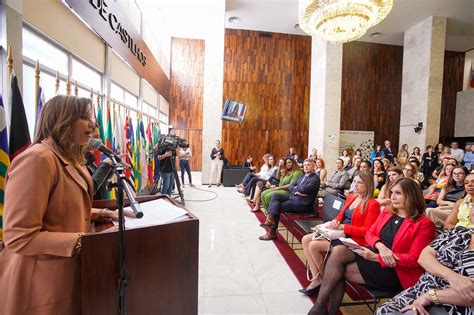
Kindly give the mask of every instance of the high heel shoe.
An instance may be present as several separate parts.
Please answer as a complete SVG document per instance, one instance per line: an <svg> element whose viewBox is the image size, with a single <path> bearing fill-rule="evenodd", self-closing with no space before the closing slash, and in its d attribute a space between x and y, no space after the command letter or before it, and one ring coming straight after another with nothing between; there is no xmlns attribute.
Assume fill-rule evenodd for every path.
<svg viewBox="0 0 474 315"><path fill-rule="evenodd" d="M318 293L320 289L321 285L322 284L318 284L316 287L309 289L305 288L298 290L301 293L307 296L312 296Z"/></svg>

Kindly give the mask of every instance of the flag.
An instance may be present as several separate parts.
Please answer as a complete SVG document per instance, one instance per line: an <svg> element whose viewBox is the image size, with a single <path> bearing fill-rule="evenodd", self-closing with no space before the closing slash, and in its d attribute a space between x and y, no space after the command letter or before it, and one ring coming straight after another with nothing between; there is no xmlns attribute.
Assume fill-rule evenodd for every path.
<svg viewBox="0 0 474 315"><path fill-rule="evenodd" d="M137 122L135 138L134 139L133 154L134 172L135 186L138 193L141 189L141 174L140 153L140 121L138 117L137 118Z"/></svg>
<svg viewBox="0 0 474 315"><path fill-rule="evenodd" d="M100 132L100 138L103 144L104 143L105 145L105 128L103 122L103 116L102 109L99 98L98 100L97 109L98 107L97 114L97 122Z"/></svg>
<svg viewBox="0 0 474 315"><path fill-rule="evenodd" d="M41 110L45 102L45 98L43 90L41 86L39 86L39 90L37 104L36 116L35 123L35 130L36 132L37 125L37 121L38 121Z"/></svg>
<svg viewBox="0 0 474 315"><path fill-rule="evenodd" d="M110 105L106 105L107 109L107 125L105 135L104 143L107 148L111 150L113 150L112 144L113 142L113 134L111 116L110 109Z"/></svg>
<svg viewBox="0 0 474 315"><path fill-rule="evenodd" d="M141 183L142 187L146 187L148 180L148 173L147 152L147 143L146 139L145 134L143 119L140 122L140 154L141 176Z"/></svg>
<svg viewBox="0 0 474 315"><path fill-rule="evenodd" d="M136 168L135 153L135 138L132 119L131 120L131 116L128 120L129 122L129 156L130 164L132 168L132 172L131 172L130 176L135 186L135 190L138 191L137 189L136 176L135 176L137 172Z"/></svg>
<svg viewBox="0 0 474 315"><path fill-rule="evenodd" d="M160 135L160 130L157 123L156 122L153 126L153 149L154 155L153 153L154 166L154 170L153 179L156 180L158 179L159 175L159 163L157 151L158 142Z"/></svg>
<svg viewBox="0 0 474 315"><path fill-rule="evenodd" d="M126 139L123 127L122 117L121 114L114 111L115 120L114 121L113 143L113 147L115 151L118 155L124 154L126 151L126 143L125 139Z"/></svg>
<svg viewBox="0 0 474 315"><path fill-rule="evenodd" d="M126 115L123 130L125 138L126 144L124 151L125 155L126 153L125 159L126 163L133 167L131 160L131 147L129 129L130 129L129 118L128 114L126 112ZM127 169L125 171L125 175L127 178L131 178L131 171Z"/></svg>
<svg viewBox="0 0 474 315"><path fill-rule="evenodd" d="M7 170L10 164L8 145L7 126L6 121L5 108L4 108L2 96L0 94L0 241L3 240L3 206L4 198L5 182Z"/></svg>
<svg viewBox="0 0 474 315"><path fill-rule="evenodd" d="M148 124L146 132L147 140L147 159L148 171L147 169L148 177L148 181L147 181L149 185L153 184L154 165L155 165L154 161L153 146L153 139L152 135L153 123L150 121Z"/></svg>
<svg viewBox="0 0 474 315"><path fill-rule="evenodd" d="M10 133L9 146L10 162L17 156L21 153L28 148L31 143L26 115L21 94L19 90L17 78L13 72L11 79L11 93L10 102L11 112Z"/></svg>

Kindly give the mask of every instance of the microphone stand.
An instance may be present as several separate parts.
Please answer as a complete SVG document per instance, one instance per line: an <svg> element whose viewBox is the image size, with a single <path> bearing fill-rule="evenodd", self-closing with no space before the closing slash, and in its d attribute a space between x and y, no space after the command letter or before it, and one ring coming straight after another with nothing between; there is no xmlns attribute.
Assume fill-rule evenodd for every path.
<svg viewBox="0 0 474 315"><path fill-rule="evenodd" d="M125 267L126 267L125 261L126 255L125 232L125 224L123 207L124 199L124 189L131 203L132 210L134 211L136 217L139 218L143 217L143 212L141 212L140 207L134 197L123 171L123 166L118 162L114 156L109 156L112 161L112 166L117 177L117 181L116 185L117 189L117 196L116 200L119 220L119 264L120 274L117 295L117 301L119 310L119 314L124 315L128 312L126 311L127 303L127 288L131 279L126 277Z"/></svg>

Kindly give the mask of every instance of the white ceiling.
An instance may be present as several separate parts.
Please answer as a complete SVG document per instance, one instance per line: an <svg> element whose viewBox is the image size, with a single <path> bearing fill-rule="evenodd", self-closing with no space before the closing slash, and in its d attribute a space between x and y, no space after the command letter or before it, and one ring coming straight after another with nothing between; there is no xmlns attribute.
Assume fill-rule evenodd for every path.
<svg viewBox="0 0 474 315"><path fill-rule="evenodd" d="M386 19L368 31L366 35L360 39L361 41L382 43L386 44L403 45L403 33L413 26L431 16L443 16L448 17L446 46L447 50L464 51L474 48L474 0L395 0L392 10ZM226 27L230 28L255 30L305 35L302 31L294 28L297 23L298 0L226 0ZM238 16L242 21L237 24L232 24L227 21L230 16ZM368 36L375 32L379 32L383 35L375 39Z"/></svg>
<svg viewBox="0 0 474 315"><path fill-rule="evenodd" d="M196 38L204 38L207 31L206 23L211 17L215 18L216 14L220 17L221 13L214 8L223 6L221 2L225 1L225 28L254 30L305 35L302 31L294 27L297 22L298 0L137 0L138 4L145 7L148 16L152 15L156 17L155 12L162 17L170 35L175 37ZM386 19L368 31L367 35L359 40L363 41L399 45L403 45L403 33L418 23L431 16L446 16L448 20L447 27L446 50L465 51L474 48L474 0L394 0L393 9ZM226 20L232 16L238 16L241 20L239 24L231 24ZM368 35L375 32L383 33L379 38L370 38ZM152 20L148 19L147 23L153 24Z"/></svg>

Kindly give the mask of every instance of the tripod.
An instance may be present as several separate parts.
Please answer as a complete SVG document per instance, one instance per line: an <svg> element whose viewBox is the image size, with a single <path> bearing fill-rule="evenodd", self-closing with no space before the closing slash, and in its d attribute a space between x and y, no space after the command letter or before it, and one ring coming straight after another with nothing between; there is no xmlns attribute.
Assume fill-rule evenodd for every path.
<svg viewBox="0 0 474 315"><path fill-rule="evenodd" d="M178 174L176 168L176 150L172 150L172 156L170 157L171 161L171 165L173 176L174 176L175 184L178 190L178 194L180 199L180 202L184 207L185 203L184 194L181 187L181 183L180 183ZM151 194L153 195L159 192L158 185L160 177L162 172L158 172L158 176L153 186Z"/></svg>

